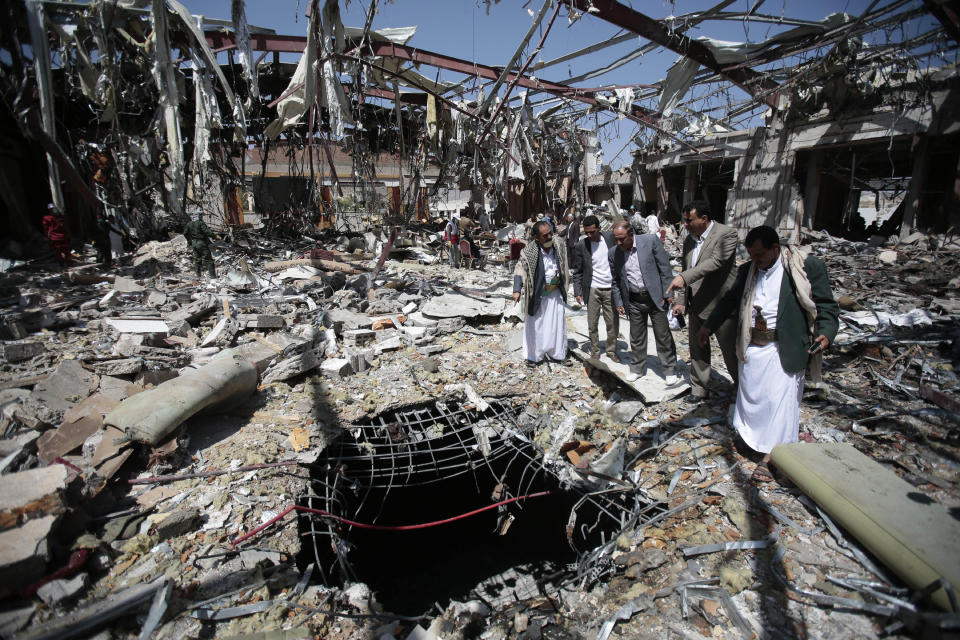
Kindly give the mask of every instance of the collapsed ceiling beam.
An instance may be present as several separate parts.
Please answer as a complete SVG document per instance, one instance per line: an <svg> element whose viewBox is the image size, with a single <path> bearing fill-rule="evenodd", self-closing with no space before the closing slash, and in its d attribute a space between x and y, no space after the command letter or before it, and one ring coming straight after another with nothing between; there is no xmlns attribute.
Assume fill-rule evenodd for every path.
<svg viewBox="0 0 960 640"><path fill-rule="evenodd" d="M924 4L928 11L938 19L946 31L955 41L960 42L960 11L955 2L948 0L924 0Z"/></svg>
<svg viewBox="0 0 960 640"><path fill-rule="evenodd" d="M561 0L568 5L580 11L588 12L621 28L627 29L656 43L670 50L685 56L732 82L752 96L763 100L774 109L778 109L779 99L778 85L762 74L748 68L726 69L715 58L710 49L700 42L675 31L668 31L662 23L614 0Z"/></svg>
<svg viewBox="0 0 960 640"><path fill-rule="evenodd" d="M502 69L425 50L388 42L376 41L364 46L364 52L380 57L387 57L417 64L424 64L472 76L495 80L501 75ZM516 84L523 87L542 91L602 108L610 108L597 100L593 90L585 91L577 88L509 72L506 77L511 81L516 78ZM251 44L254 50L261 51L292 52L302 53L306 45L306 36L279 36L268 34L251 34ZM637 123L659 130L659 115L636 105L631 105L631 110L626 116ZM228 47L236 42L235 34L221 31L206 31L206 38L213 48Z"/></svg>

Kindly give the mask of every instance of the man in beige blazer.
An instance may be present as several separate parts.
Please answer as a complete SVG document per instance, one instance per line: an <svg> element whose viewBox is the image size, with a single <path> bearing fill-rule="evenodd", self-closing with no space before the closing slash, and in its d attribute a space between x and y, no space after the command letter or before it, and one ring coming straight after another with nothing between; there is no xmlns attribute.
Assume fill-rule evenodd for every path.
<svg viewBox="0 0 960 640"><path fill-rule="evenodd" d="M736 264L737 232L730 227L712 220L710 206L706 201L698 200L685 205L682 210L683 222L688 234L684 241L682 255L682 271L672 279L666 293L677 290L674 313L689 316L689 340L691 360L691 395L683 399L686 404L695 404L707 398L711 366L710 342L701 347L696 337L703 323L713 310L717 302L735 283L737 274ZM731 316L714 332L727 368L736 386L738 379L738 362L736 354L736 320Z"/></svg>

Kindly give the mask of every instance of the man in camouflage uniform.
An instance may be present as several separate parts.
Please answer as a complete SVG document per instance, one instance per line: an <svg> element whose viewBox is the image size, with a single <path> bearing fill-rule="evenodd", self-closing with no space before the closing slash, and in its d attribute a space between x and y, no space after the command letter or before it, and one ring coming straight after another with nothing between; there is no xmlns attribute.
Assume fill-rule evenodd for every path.
<svg viewBox="0 0 960 640"><path fill-rule="evenodd" d="M216 272L210 248L210 240L212 235L206 224L198 217L185 224L184 235L190 244L192 250L196 274L199 279L201 275L203 264L206 263L209 276L212 278L216 277Z"/></svg>

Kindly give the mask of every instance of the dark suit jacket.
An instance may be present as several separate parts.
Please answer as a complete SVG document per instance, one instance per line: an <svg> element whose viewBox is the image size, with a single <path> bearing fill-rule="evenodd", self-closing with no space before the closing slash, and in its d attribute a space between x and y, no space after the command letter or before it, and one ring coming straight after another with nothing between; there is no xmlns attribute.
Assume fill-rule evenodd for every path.
<svg viewBox="0 0 960 640"><path fill-rule="evenodd" d="M785 371L793 373L803 371L807 366L811 341L804 312L796 297L793 281L785 271L782 281L777 314L777 336L781 363ZM833 342L839 327L839 306L833 297L825 265L819 258L808 256L803 265L811 285L811 294L817 309L816 335L823 335ZM731 315L738 316L749 270L750 261L739 267L735 284L718 302L704 325L713 332Z"/></svg>
<svg viewBox="0 0 960 640"><path fill-rule="evenodd" d="M585 305L588 302L592 279L592 256L589 238L585 236L574 247L571 263L573 271L572 278L575 296L583 296ZM612 231L601 232L601 238L606 244L607 250L616 246Z"/></svg>
<svg viewBox="0 0 960 640"><path fill-rule="evenodd" d="M676 304L685 306L689 314L694 314L701 319L706 319L713 310L717 302L734 284L737 278L736 253L738 238L736 230L724 224L714 222L704 242L697 263L694 267L690 266L691 254L696 245L696 239L689 234L684 241L681 264L684 270L680 273L687 286L677 292Z"/></svg>
<svg viewBox="0 0 960 640"><path fill-rule="evenodd" d="M637 249L644 284L658 309L664 310L663 302L664 292L672 279L673 274L668 255L658 237L651 234L634 235L634 245ZM618 247L614 247L609 250L608 256L614 281L613 294L615 306L625 306L629 298L629 289L626 271L626 253Z"/></svg>

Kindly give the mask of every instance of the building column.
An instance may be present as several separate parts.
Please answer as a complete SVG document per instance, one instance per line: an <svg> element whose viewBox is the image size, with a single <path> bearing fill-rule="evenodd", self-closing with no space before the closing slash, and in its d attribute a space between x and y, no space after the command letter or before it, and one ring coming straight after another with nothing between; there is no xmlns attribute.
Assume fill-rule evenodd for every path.
<svg viewBox="0 0 960 640"><path fill-rule="evenodd" d="M914 158L910 186L904 208L904 213L899 238L904 241L913 231L927 172L927 138L925 134L915 134L911 150L911 154Z"/></svg>
<svg viewBox="0 0 960 640"><path fill-rule="evenodd" d="M822 178L822 174L821 170L824 153L822 149L813 149L810 153L809 164L807 170L806 181L804 195L804 212L802 226L808 229L812 229L815 221Z"/></svg>
<svg viewBox="0 0 960 640"><path fill-rule="evenodd" d="M686 164L685 168L683 199L681 206L693 200L697 199L697 173L698 165L694 164Z"/></svg>

